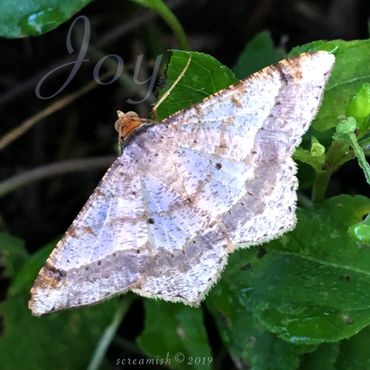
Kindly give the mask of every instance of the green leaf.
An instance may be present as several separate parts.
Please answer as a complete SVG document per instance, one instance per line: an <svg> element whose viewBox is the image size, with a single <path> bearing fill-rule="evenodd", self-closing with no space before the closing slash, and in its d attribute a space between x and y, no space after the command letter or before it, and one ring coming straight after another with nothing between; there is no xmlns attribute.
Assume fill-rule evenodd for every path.
<svg viewBox="0 0 370 370"><path fill-rule="evenodd" d="M370 369L370 354L369 350L370 346L370 327L367 327L358 334L354 336L348 340L343 340L340 344L340 351L336 365L335 370L366 370Z"/></svg>
<svg viewBox="0 0 370 370"><path fill-rule="evenodd" d="M203 369L210 368L213 361L211 354L203 321L202 310L195 308L191 308L182 304L178 304L149 300L145 300L145 328L138 340L140 346L149 356L167 361L166 365L174 369Z"/></svg>
<svg viewBox="0 0 370 370"><path fill-rule="evenodd" d="M312 137L310 153L311 155L320 166L320 168L324 165L325 161L325 146L323 146L314 136Z"/></svg>
<svg viewBox="0 0 370 370"><path fill-rule="evenodd" d="M157 12L172 30L178 41L181 48L185 49L189 49L188 41L185 33L180 23L173 12L171 10L162 0L130 0L138 4L149 8Z"/></svg>
<svg viewBox="0 0 370 370"><path fill-rule="evenodd" d="M39 251L36 255L31 257L18 272L15 280L22 283L14 284L12 292L0 306L0 314L3 318L3 332L0 338L0 368L5 370L18 369L36 370L45 369L55 370L60 369L78 369L87 368L99 340L105 329L111 322L113 316L117 309L118 303L116 299L109 301L98 306L61 312L38 318L32 317L28 308L29 291L38 271L43 263L50 250L50 245ZM101 369L107 369L104 365Z"/></svg>
<svg viewBox="0 0 370 370"><path fill-rule="evenodd" d="M311 369L320 370L338 370L335 366L336 361L338 357L339 349L339 343L328 343L319 346L316 350L311 353L302 356L301 361L301 365L298 370L313 370Z"/></svg>
<svg viewBox="0 0 370 370"><path fill-rule="evenodd" d="M263 254L254 249L239 251L230 256L229 264L213 294L228 287L230 297L238 297L245 309L237 313L241 315L251 312L267 330L292 343L315 344L343 339L352 336L370 323L370 249L362 247L348 235L347 230L349 226L361 220L363 216L370 212L370 199L360 196L338 196L309 209L300 209L298 213L298 224L294 231L266 245Z"/></svg>
<svg viewBox="0 0 370 370"><path fill-rule="evenodd" d="M244 78L257 71L265 67L278 62L280 58L280 56L274 47L273 41L269 32L265 31L258 34L250 41L246 45L244 49L239 56L237 63L233 69L235 73L240 79Z"/></svg>
<svg viewBox="0 0 370 370"><path fill-rule="evenodd" d="M346 112L346 108L349 101L356 93L363 84L370 81L370 65L369 61L370 49L370 39L366 40L346 41L341 40L327 41L316 41L293 49L288 55L295 55L307 51L313 51L322 50L331 51L335 54L336 62L330 78L326 87L324 99L318 115L313 123L313 127L320 131L324 131L336 126L338 122L338 117L344 117Z"/></svg>
<svg viewBox="0 0 370 370"><path fill-rule="evenodd" d="M335 135L333 139L346 141L348 137L348 135L354 133L357 127L357 121L352 117L348 117L348 118L342 121L337 125Z"/></svg>
<svg viewBox="0 0 370 370"><path fill-rule="evenodd" d="M369 117L370 113L370 83L364 83L359 90L352 98L348 104L346 111L346 116L351 116L355 118L358 123L362 124Z"/></svg>
<svg viewBox="0 0 370 370"><path fill-rule="evenodd" d="M76 13L89 3L92 0L69 0L65 1L49 0L4 0L0 2L0 36L5 37L14 38L41 35L55 28L69 19Z"/></svg>
<svg viewBox="0 0 370 370"><path fill-rule="evenodd" d="M317 171L317 172L321 170L324 164L325 160L325 148L313 135L311 138L311 147L309 151L300 147L297 148L293 156L293 158L309 165Z"/></svg>
<svg viewBox="0 0 370 370"><path fill-rule="evenodd" d="M370 166L366 159L364 151L360 144L358 142L355 132L358 126L357 121L352 117L348 117L338 125L335 134L332 138L337 141L342 141L347 144L350 145L357 158L359 165L363 171L367 182L370 186Z"/></svg>
<svg viewBox="0 0 370 370"><path fill-rule="evenodd" d="M17 274L12 281L11 286L10 284L8 295L14 295L26 289L30 288L30 282L33 282L42 266L43 266L47 258L50 254L54 247L55 247L56 243L54 241L49 243L45 246L33 254L22 266Z"/></svg>
<svg viewBox="0 0 370 370"><path fill-rule="evenodd" d="M15 237L5 233L0 233L0 266L4 267L4 276L8 278L13 278L16 273L26 260L28 256L27 252L24 246L24 242L21 240Z"/></svg>
<svg viewBox="0 0 370 370"><path fill-rule="evenodd" d="M214 58L206 54L197 52L189 52L176 50L172 50L171 55L166 74L166 84L159 94L161 97L172 86L174 82L183 71L191 55L191 60L190 64L181 78L174 86L171 92L165 100L159 105L155 119L161 120L182 109L189 107L197 102L214 93L238 81L233 72L219 62Z"/></svg>
<svg viewBox="0 0 370 370"><path fill-rule="evenodd" d="M239 283L233 280L232 274L235 267L233 263L223 273L221 282L213 289L207 299L206 303L216 322L220 335L234 362L238 369L250 368L253 370L295 370L299 363L299 355L310 350L308 346L301 346L289 343L266 331L254 316L252 312L247 309L236 292L239 288ZM247 262L249 258L245 258L243 264L238 266L242 271L246 271L252 266ZM252 257L256 251L252 249L248 251L243 251L243 258L247 255ZM235 262L240 256L234 258L232 254L231 259Z"/></svg>
<svg viewBox="0 0 370 370"><path fill-rule="evenodd" d="M116 308L117 301L113 300L94 307L55 314L46 317L38 318L33 318L27 308L28 294L24 293L9 298L4 302L0 304L0 313L4 320L3 324L4 330L0 339L0 368L5 370L18 369L36 370L45 369L79 369L86 368L95 349L97 343L105 328L110 322Z"/></svg>
<svg viewBox="0 0 370 370"><path fill-rule="evenodd" d="M357 242L359 242L365 244L370 245L370 213L364 220L363 222L352 225L348 228L348 232L351 237Z"/></svg>

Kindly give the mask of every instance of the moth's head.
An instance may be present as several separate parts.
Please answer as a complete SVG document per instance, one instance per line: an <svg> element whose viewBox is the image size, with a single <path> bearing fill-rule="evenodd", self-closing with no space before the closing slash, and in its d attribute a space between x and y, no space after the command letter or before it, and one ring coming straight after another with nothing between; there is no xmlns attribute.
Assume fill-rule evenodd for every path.
<svg viewBox="0 0 370 370"><path fill-rule="evenodd" d="M115 129L118 133L121 141L123 142L137 129L143 124L143 121L136 112L130 111L123 113L122 111L118 110L117 112L118 118L115 123Z"/></svg>

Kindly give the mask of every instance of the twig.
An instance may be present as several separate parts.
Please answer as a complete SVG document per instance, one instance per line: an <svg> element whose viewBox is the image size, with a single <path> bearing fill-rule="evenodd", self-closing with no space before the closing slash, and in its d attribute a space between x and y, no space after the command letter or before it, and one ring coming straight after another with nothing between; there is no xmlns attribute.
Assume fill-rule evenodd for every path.
<svg viewBox="0 0 370 370"><path fill-rule="evenodd" d="M121 350L122 350L126 353L132 354L138 356L142 358L151 358L143 352L136 344L129 340L116 335L113 340L113 344L117 346Z"/></svg>
<svg viewBox="0 0 370 370"><path fill-rule="evenodd" d="M111 323L105 330L99 342L91 360L87 368L89 370L96 370L100 368L105 356L107 350L115 334L118 329L121 322L131 305L133 301L133 297L127 295L120 303L114 315Z"/></svg>
<svg viewBox="0 0 370 370"><path fill-rule="evenodd" d="M23 121L20 125L15 128L11 130L0 139L0 151L10 144L30 129L34 124L65 107L80 97L89 92L99 85L95 81L91 81L86 85L74 92L66 96L59 99L52 103L44 109L32 116ZM109 73L104 74L102 78L103 79L113 74L110 70Z"/></svg>
<svg viewBox="0 0 370 370"><path fill-rule="evenodd" d="M111 164L115 157L111 156L106 156L104 157L97 157L86 159L82 159L63 161L39 167L14 176L0 183L0 198L22 187L43 179L72 172L83 171L99 168L106 168Z"/></svg>
<svg viewBox="0 0 370 370"><path fill-rule="evenodd" d="M189 50L189 46L187 37L184 30L182 26L175 15L171 10L165 2L159 1L144 2L140 0L133 0L143 6L149 7L159 14L164 21L165 21L172 31L178 42L181 49Z"/></svg>

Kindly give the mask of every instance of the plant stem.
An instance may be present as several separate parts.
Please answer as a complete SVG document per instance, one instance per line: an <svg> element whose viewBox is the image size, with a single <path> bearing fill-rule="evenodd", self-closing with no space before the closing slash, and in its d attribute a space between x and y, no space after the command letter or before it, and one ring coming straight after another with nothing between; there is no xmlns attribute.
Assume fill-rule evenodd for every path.
<svg viewBox="0 0 370 370"><path fill-rule="evenodd" d="M180 48L185 50L189 50L189 44L186 35L185 31L173 12L171 10L166 3L161 0L154 0L150 1L144 0L131 0L139 4L148 7L152 9L160 15L160 16L167 24L171 29L178 41Z"/></svg>
<svg viewBox="0 0 370 370"><path fill-rule="evenodd" d="M370 186L370 166L366 159L365 155L363 150L359 144L355 135L356 134L350 134L349 137L350 142L351 140L351 145L356 156L360 167L361 167L364 173L367 182Z"/></svg>
<svg viewBox="0 0 370 370"><path fill-rule="evenodd" d="M99 369L104 358L106 352L120 324L123 318L127 312L134 298L130 296L126 296L120 303L114 315L111 323L105 330L99 342L91 360L87 368L89 370L97 370Z"/></svg>
<svg viewBox="0 0 370 370"><path fill-rule="evenodd" d="M328 170L322 170L316 173L315 181L314 182L312 192L312 200L314 203L318 203L324 201L325 197L325 196L332 172Z"/></svg>
<svg viewBox="0 0 370 370"><path fill-rule="evenodd" d="M354 153L350 150L349 145L343 142L333 140L327 152L326 157L325 163L322 170L316 172L315 180L313 185L312 196L312 201L316 203L324 201L326 193L331 176L335 173L338 168L346 162L354 158Z"/></svg>
<svg viewBox="0 0 370 370"><path fill-rule="evenodd" d="M106 169L113 161L116 157L110 156L104 157L96 157L84 159L79 159L63 161L39 167L19 174L0 182L0 198L22 187L47 178L68 173L82 171L87 171L93 169Z"/></svg>

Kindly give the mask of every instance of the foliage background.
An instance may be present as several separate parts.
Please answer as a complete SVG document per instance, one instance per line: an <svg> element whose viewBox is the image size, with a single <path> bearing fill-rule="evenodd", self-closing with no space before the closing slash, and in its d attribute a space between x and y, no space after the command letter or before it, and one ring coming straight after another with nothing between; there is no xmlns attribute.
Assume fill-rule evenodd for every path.
<svg viewBox="0 0 370 370"><path fill-rule="evenodd" d="M319 39L366 39L368 35L367 18L370 9L367 1L228 1L174 1L169 4L185 29L186 38L169 13L164 12L157 1L97 1L80 10L91 21L91 39L86 62L63 92L52 100L40 100L35 94L35 85L48 71L67 62L66 36L73 19L67 19L88 2L58 2L16 1L17 13L4 1L0 7L0 31L3 36L35 35L50 30L41 36L16 39L1 39L0 100L1 117L0 138L40 112L56 104L55 113L37 121L31 129L0 151L0 179L5 180L17 174L22 175L19 188L12 183L9 192L0 193L0 243L2 276L2 335L0 339L0 369L16 369L141 368L137 365L117 364L117 359L171 358L171 367L176 369L207 368L207 359L212 358L212 368L293 369L369 369L370 361L367 348L370 339L368 325L370 320L369 287L370 256L366 245L353 240L347 231L348 227L361 221L370 209L370 200L365 197L340 196L312 208L301 207L297 230L264 247L235 254L222 278L201 309L195 310L183 306L139 299L131 295L90 308L61 313L40 319L32 318L27 308L28 292L35 275L58 238L66 229L95 186L115 154L116 137L113 127L116 109L138 111L142 117L150 116L150 100L138 105L128 105L127 99L138 99L143 91L132 80L138 55L143 54L146 59L140 73L140 81L150 77L155 57L168 49L184 47L188 40L190 49L210 53L228 67L240 78L283 57L292 47ZM349 90L337 93L344 99L342 105L329 100L323 108L330 112L335 108L344 112L348 101L362 83L370 80L370 49L368 41L351 44L332 43L323 45L329 49L340 46L336 81L350 81L345 72L353 71L355 82L345 84ZM327 197L343 194L370 194L363 173L355 161L349 161L331 179ZM114 84L98 87L91 85L94 66L101 57L108 54L118 54L124 59L126 74ZM300 179L302 199L309 195L315 174L308 165L300 165ZM313 135L329 147L334 129L318 129L329 120L317 120ZM45 91L52 93L59 88L70 71L66 70L49 78ZM57 162L57 167L46 168L44 181L32 182L29 170ZM168 69L168 84L181 70L182 63L173 58ZM161 108L171 110L184 93L180 87ZM231 74L219 78L219 88L226 86L236 77ZM81 29L73 33L74 45L77 49L83 33ZM30 19L30 9L44 7L45 11ZM185 362L176 361L176 353L184 353ZM195 358L206 359L206 365L195 364ZM167 86L164 79L158 79L156 87ZM89 86L77 100L73 94ZM155 5L156 13L142 5ZM59 101L63 96L71 100L67 103ZM321 44L312 44L311 48L323 48ZM57 26L65 17L67 22Z"/></svg>

